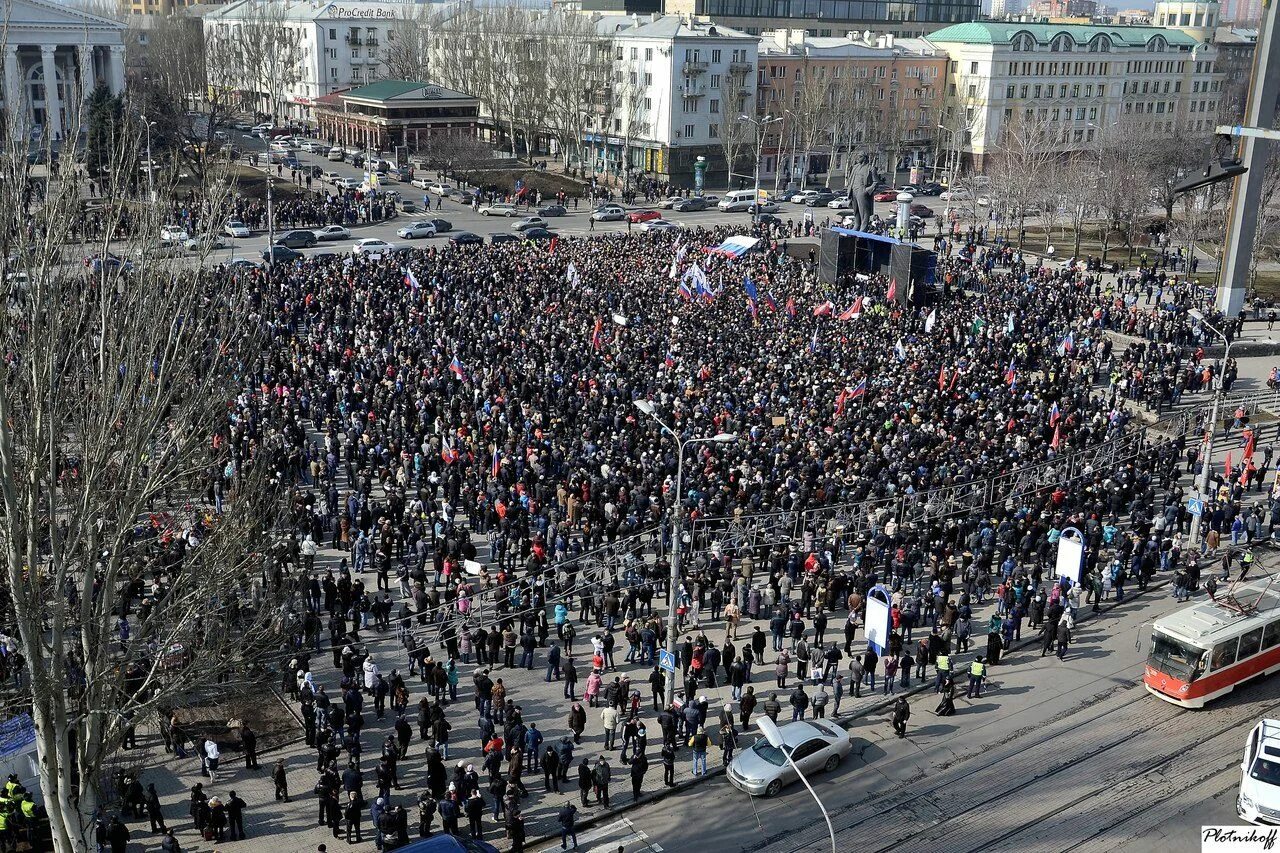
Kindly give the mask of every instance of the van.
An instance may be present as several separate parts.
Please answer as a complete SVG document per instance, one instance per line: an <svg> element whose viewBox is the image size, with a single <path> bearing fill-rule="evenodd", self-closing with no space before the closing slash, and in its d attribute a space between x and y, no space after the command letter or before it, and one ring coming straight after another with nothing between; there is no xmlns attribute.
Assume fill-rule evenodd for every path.
<svg viewBox="0 0 1280 853"><path fill-rule="evenodd" d="M327 157L328 161L341 161L345 159L345 151L340 147L333 147L328 150Z"/></svg>
<svg viewBox="0 0 1280 853"><path fill-rule="evenodd" d="M1243 819L1253 824L1269 825L1280 822L1280 721L1273 719L1263 719L1253 729L1248 737L1243 761L1240 766L1242 777L1237 800L1237 813Z"/></svg>
<svg viewBox="0 0 1280 853"><path fill-rule="evenodd" d="M756 198L756 190L746 190L728 191L717 204L717 209L725 212L742 212L749 211Z"/></svg>

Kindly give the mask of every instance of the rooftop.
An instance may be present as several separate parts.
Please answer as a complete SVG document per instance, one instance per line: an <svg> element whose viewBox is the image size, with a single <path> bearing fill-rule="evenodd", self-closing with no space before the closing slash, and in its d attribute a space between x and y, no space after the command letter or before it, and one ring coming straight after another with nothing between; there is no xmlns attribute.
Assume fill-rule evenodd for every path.
<svg viewBox="0 0 1280 853"><path fill-rule="evenodd" d="M1162 632L1194 641L1248 620L1257 620L1259 624L1280 617L1280 588L1270 584L1270 578L1263 578L1234 587L1231 594L1239 604L1252 606L1256 600L1256 614L1244 615L1229 609L1217 602L1208 600L1169 614L1156 621L1156 627ZM1218 593L1219 600L1225 596L1225 591L1220 589Z"/></svg>
<svg viewBox="0 0 1280 853"><path fill-rule="evenodd" d="M469 99L473 96L442 87L438 85L420 81L408 81L387 79L338 93L343 98L376 101L398 100L403 101L461 99Z"/></svg>
<svg viewBox="0 0 1280 853"><path fill-rule="evenodd" d="M1173 47L1190 48L1200 42L1180 30L1152 27L1004 22L985 21L958 24L935 31L925 38L932 43L953 43L1007 45L1021 32L1032 36L1038 44L1048 46L1058 34L1068 34L1076 44L1086 44L1099 35L1106 35L1116 44L1123 47L1143 47L1156 37L1162 37Z"/></svg>

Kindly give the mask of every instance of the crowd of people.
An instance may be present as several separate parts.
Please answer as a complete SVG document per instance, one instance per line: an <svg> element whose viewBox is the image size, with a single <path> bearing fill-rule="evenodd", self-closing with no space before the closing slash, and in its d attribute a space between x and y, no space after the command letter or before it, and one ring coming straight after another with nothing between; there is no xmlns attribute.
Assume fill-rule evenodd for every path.
<svg viewBox="0 0 1280 853"><path fill-rule="evenodd" d="M286 502L276 526L290 533L286 562L298 613L280 688L297 704L315 760L316 822L356 844L367 827L384 850L437 830L483 838L487 816L522 850L529 775L543 774L544 797L577 779L581 810L608 804L615 760L639 797L652 757L671 786L683 753L693 775L704 775L710 746L727 765L756 711L780 720L839 714L844 700L929 679L953 708L960 655L986 636L967 672L971 697L1025 628L1042 632L1045 650L1067 657L1078 608L1191 563L1179 480L1185 436L1154 437L1116 463L1022 491L1018 501L899 519L875 513L857 532L829 534L823 513L841 506L916 498L1093 447L1134 430L1134 405L1162 409L1227 379L1205 355L1187 311L1195 294L1147 266L1107 280L1091 263L1046 266L978 232L941 241L936 297L917 307L896 298L897 281L862 275L821 283L813 260L765 232L760 250L737 259L711 251L731 229L561 238L550 246L430 247L390 259L312 257L273 272L247 269L269 341L235 405L233 440L271 449ZM678 587L669 591L673 511L693 530L713 531L770 512L805 520L788 541L737 543L711 535L690 535ZM859 635L868 590L880 583L892 590L892 631L881 655ZM1070 525L1089 543L1084 586L1057 584L1053 569L1057 540ZM677 703L668 703L656 655L668 639L663 606L670 591L678 610ZM531 713L520 696L537 679L563 682L563 706ZM1230 530L1243 496L1222 474L1216 528ZM728 433L733 441L690 444L678 492L681 455L666 429L686 440ZM565 841L573 837L579 806L552 806ZM283 762L272 770L278 800L292 796ZM1143 342L1117 345L1109 332L1137 334ZM600 572L599 553L627 555ZM910 710L895 709L894 726L904 733Z"/></svg>

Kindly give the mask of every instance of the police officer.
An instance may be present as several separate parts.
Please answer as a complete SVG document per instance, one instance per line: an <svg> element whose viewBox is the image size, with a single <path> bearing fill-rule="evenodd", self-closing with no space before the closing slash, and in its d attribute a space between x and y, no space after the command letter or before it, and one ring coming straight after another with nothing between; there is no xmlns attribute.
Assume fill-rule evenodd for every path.
<svg viewBox="0 0 1280 853"><path fill-rule="evenodd" d="M983 657L979 656L971 663L969 677L969 683L967 693L967 698L980 698L981 694L981 686L986 670Z"/></svg>
<svg viewBox="0 0 1280 853"><path fill-rule="evenodd" d="M951 669L951 665L949 655L944 652L939 652L936 657L935 693L940 692L944 680L950 675Z"/></svg>

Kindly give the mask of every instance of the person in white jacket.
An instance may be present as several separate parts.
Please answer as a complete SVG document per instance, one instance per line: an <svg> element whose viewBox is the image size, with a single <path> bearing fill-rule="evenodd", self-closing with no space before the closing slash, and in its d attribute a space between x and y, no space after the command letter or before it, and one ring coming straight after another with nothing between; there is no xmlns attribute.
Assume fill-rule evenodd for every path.
<svg viewBox="0 0 1280 853"><path fill-rule="evenodd" d="M364 678L364 685L366 693L372 693L373 688L377 677L381 671L371 657L365 660L362 667Z"/></svg>

